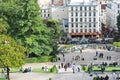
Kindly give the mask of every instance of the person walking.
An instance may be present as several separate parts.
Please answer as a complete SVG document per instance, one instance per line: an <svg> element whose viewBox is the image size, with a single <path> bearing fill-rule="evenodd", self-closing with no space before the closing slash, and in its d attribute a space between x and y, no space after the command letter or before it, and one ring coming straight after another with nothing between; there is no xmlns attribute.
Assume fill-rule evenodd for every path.
<svg viewBox="0 0 120 80"><path fill-rule="evenodd" d="M68 67L66 63L64 66L65 71L67 71L67 67Z"/></svg>

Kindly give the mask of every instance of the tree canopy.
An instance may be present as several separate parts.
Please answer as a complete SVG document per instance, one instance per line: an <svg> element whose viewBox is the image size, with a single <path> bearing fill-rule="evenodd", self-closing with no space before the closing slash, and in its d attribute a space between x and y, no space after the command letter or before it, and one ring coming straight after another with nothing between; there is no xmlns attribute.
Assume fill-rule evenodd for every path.
<svg viewBox="0 0 120 80"><path fill-rule="evenodd" d="M49 20L50 24L53 22L54 25L54 23L56 24L52 27L49 25L44 24L42 19L40 15L40 9L37 3L37 1L33 0L9 0L3 1L1 0L0 7L0 18L4 20L9 26L7 30L7 34L14 38L18 43L26 47L27 49L27 53L34 53L38 56L45 55L49 55L55 50L53 49L56 44L57 40L59 38L59 34L58 36L59 32L60 34L59 27L58 23L54 21L50 21ZM54 30L54 33L50 31Z"/></svg>
<svg viewBox="0 0 120 80"><path fill-rule="evenodd" d="M19 45L10 37L2 34L1 36L0 34L0 67L12 67L10 68L14 67L13 68L22 66L24 63L23 58L24 60L25 56L24 54L26 50L26 48L23 48L25 47Z"/></svg>
<svg viewBox="0 0 120 80"><path fill-rule="evenodd" d="M9 70L10 72L9 68L12 68L21 67L24 63L25 54L24 53L26 52L26 48L22 46L17 44L14 39L9 36L8 36L3 33L6 33L6 28L7 28L5 24L4 25L4 20L3 22L1 18L0 20L0 67L2 68L6 68L7 70L7 76L8 80L9 80Z"/></svg>

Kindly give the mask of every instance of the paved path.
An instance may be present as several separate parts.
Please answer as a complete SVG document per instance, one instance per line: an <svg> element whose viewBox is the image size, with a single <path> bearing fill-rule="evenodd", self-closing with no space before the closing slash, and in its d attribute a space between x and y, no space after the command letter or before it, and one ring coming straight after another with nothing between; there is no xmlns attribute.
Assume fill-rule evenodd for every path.
<svg viewBox="0 0 120 80"><path fill-rule="evenodd" d="M64 71L64 69L61 69L58 74L52 74L36 73L12 73L10 74L11 80L49 80L49 79L51 76L52 80L92 80L93 76L95 76L94 74L91 78L88 73L84 73L83 71L79 72L77 72L74 74L72 73L72 69L70 68L68 68L68 71ZM82 60L75 62L78 67L81 64L88 64L92 62L93 63L97 63L99 64L103 62L104 61L105 63L105 61L109 63L112 62L116 61L120 62L119 56L120 58L120 53L116 53L118 52L104 50L94 49L90 50L92 49L86 49L88 50L83 50L83 52L81 55L79 51L77 51L73 53L69 53L65 54L65 62L63 63L69 62L71 61L73 56L80 55L80 56L85 58L85 59L83 62ZM52 67L54 65L58 65L63 61L57 61L59 62L51 63L37 63L27 64L23 66L24 68L28 67L37 68L42 68L40 67L45 66ZM94 55L95 57L95 52L98 51L100 53L104 53L104 57L102 59L94 60L93 59ZM112 56L112 59L108 61L107 59L106 61L106 56ZM112 75L111 73L107 73L110 77L110 79L108 80L112 80ZM58 55L61 59L63 58L61 54L59 55ZM104 76L106 75L104 74L98 74Z"/></svg>

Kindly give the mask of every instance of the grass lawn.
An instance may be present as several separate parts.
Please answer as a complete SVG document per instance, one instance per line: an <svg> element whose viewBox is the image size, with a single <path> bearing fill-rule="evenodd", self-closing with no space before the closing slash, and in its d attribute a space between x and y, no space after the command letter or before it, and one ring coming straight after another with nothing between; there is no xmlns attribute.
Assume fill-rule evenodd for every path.
<svg viewBox="0 0 120 80"><path fill-rule="evenodd" d="M0 79L1 80L5 80L7 79L1 78Z"/></svg>
<svg viewBox="0 0 120 80"><path fill-rule="evenodd" d="M112 70L120 70L120 66L113 67L112 65L112 67L108 66L106 67L105 68L105 72L112 72ZM96 66L95 66L91 69L94 70L100 70L102 69ZM83 71L87 72L87 66L85 66L85 70Z"/></svg>

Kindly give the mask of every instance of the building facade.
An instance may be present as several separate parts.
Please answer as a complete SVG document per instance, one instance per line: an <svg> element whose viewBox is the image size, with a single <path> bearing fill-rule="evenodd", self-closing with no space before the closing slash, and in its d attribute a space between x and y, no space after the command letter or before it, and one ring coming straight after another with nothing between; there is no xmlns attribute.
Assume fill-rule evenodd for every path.
<svg viewBox="0 0 120 80"><path fill-rule="evenodd" d="M43 18L44 19L55 19L59 21L61 26L61 29L65 32L66 32L72 37L84 37L82 36L89 37L101 37L101 18L100 20L101 12L101 4L95 1L83 0L79 1L79 2L71 0L64 0L64 5L60 6L57 6L53 5L45 7L45 6L43 7L42 5L41 10L41 15Z"/></svg>
<svg viewBox="0 0 120 80"><path fill-rule="evenodd" d="M107 22L106 20L108 27L109 25L110 29L113 29L117 30L117 17L120 13L120 1L113 1L115 2L111 2L107 3L107 8L106 6L107 14Z"/></svg>
<svg viewBox="0 0 120 80"><path fill-rule="evenodd" d="M84 2L77 2L73 3L75 2L69 4L68 7L68 30L69 34L73 37L84 37L82 36L89 37L100 37L101 35L101 24L100 19L101 9L101 5L99 3L91 1L92 2L86 2L82 1Z"/></svg>

